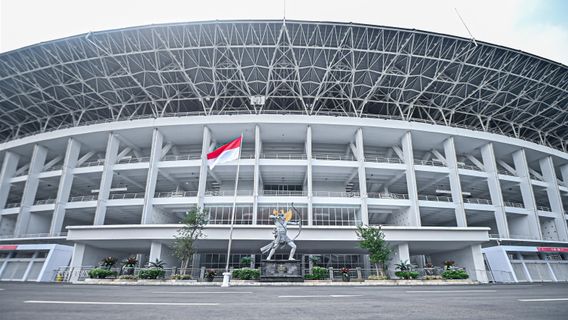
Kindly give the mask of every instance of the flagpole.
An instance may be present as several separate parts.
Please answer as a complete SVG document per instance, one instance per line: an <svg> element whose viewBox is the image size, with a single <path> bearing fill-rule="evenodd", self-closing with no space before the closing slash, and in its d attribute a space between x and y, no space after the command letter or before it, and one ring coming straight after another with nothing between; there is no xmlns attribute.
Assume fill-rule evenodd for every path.
<svg viewBox="0 0 568 320"><path fill-rule="evenodd" d="M234 227L235 215L236 207L237 193L239 177L240 166L241 154L243 146L243 135L241 132L241 141L239 151L239 155L237 161L237 166L235 182L234 195L232 208L231 219L231 223L230 228L226 262L225 271L223 274L223 280L222 287L229 287L230 275L229 270L230 256L232 245L232 238Z"/></svg>

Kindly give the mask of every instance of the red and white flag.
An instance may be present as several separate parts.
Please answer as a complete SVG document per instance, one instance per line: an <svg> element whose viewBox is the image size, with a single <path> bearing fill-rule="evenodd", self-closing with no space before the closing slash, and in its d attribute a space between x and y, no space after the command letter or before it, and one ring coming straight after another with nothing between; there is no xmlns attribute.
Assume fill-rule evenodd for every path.
<svg viewBox="0 0 568 320"><path fill-rule="evenodd" d="M242 136L226 144L207 154L208 165L212 170L216 165L236 160L239 158L242 139Z"/></svg>

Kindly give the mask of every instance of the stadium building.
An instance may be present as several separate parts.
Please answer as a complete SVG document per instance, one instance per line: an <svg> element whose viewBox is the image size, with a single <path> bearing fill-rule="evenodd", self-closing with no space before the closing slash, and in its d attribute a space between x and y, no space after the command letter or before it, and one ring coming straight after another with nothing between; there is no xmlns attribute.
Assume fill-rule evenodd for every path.
<svg viewBox="0 0 568 320"><path fill-rule="evenodd" d="M88 269L107 256L122 258L136 255L144 261L160 258L172 267L179 265L170 248L184 212L194 206L208 210L207 238L199 242L194 267L223 268L226 257L236 166L234 162L208 169L206 156L213 148L244 134L231 265L236 265L242 256L253 256L253 264L260 262L259 248L273 239L270 215L274 209L289 208L292 203L302 212L303 229L297 240L297 256L307 269L311 256L318 256L320 266L370 269L369 258L358 246L356 225L381 225L394 252L391 264L407 259L422 267L452 259L477 281L568 281L568 142L567 138L568 68L561 64L497 45L423 31L347 23L261 20L257 21L217 21L146 26L84 34L31 46L0 54L0 276L2 280L53 281L56 268L68 266L74 270ZM300 230L291 226L292 236Z"/></svg>

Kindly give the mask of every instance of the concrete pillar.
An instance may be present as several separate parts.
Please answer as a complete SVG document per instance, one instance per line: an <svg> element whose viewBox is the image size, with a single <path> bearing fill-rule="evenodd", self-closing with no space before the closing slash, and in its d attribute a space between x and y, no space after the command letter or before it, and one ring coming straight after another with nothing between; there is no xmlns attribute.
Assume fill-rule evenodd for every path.
<svg viewBox="0 0 568 320"><path fill-rule="evenodd" d="M157 128L154 128L152 138L151 152L149 162L149 168L148 170L145 188L144 203L142 211L141 224L149 224L154 223L153 216L153 202L159 169L158 164L161 157L163 141L163 136Z"/></svg>
<svg viewBox="0 0 568 320"><path fill-rule="evenodd" d="M86 249L86 245L81 243L75 243L74 245L72 258L70 264L70 272L71 274L69 280L70 282L74 282L79 280L80 274L80 268L82 267Z"/></svg>
<svg viewBox="0 0 568 320"><path fill-rule="evenodd" d="M207 155L209 153L209 149L211 144L211 133L209 129L204 126L203 131L202 151L201 158L201 164L199 176L198 192L197 196L198 200L198 207L203 209L207 178L208 174Z"/></svg>
<svg viewBox="0 0 568 320"><path fill-rule="evenodd" d="M361 204L361 222L364 226L369 224L368 211L367 198L368 200L366 178L365 161L364 150L363 133L361 128L356 130L355 139L355 143L357 154L355 155L357 159L358 163L358 173L359 185Z"/></svg>
<svg viewBox="0 0 568 320"><path fill-rule="evenodd" d="M406 170L407 191L410 202L410 206L408 212L408 226L421 226L421 221L419 207L418 196L418 192L415 172L414 167L414 156L413 151L412 136L410 130L402 136L401 142Z"/></svg>
<svg viewBox="0 0 568 320"><path fill-rule="evenodd" d="M409 247L408 243L402 243L395 246L393 246L393 251L388 266L388 272L391 277L395 276L394 275L395 269L395 264L397 264L403 261L410 263L410 258Z"/></svg>
<svg viewBox="0 0 568 320"><path fill-rule="evenodd" d="M560 167L561 174L562 180L564 184L564 185L568 186L568 165L564 165Z"/></svg>
<svg viewBox="0 0 568 320"><path fill-rule="evenodd" d="M492 203L495 208L495 218L498 230L496 230L500 238L509 238L509 231L502 192L499 179L497 166L494 152L493 143L488 143L481 147L481 150L483 165L488 176L487 182Z"/></svg>
<svg viewBox="0 0 568 320"><path fill-rule="evenodd" d="M552 212L556 215L554 221L559 240L564 241L568 241L568 231L565 216L565 210L563 205L556 174L552 157L548 156L539 161L543 177L547 185L547 193Z"/></svg>
<svg viewBox="0 0 568 320"><path fill-rule="evenodd" d="M152 241L152 243L150 246L150 255L148 258L148 262L152 262L156 261L156 259L164 261L166 264L166 268L178 267L177 259L173 255L172 250L166 245L160 242L156 241Z"/></svg>
<svg viewBox="0 0 568 320"><path fill-rule="evenodd" d="M258 212L258 199L260 187L260 156L262 147L260 133L260 128L257 124L255 127L255 153L254 164L253 199L253 213L252 224L255 225L257 224Z"/></svg>
<svg viewBox="0 0 568 320"><path fill-rule="evenodd" d="M113 178L113 169L117 159L120 142L116 134L111 132L108 137L107 145L106 149L105 160L101 177L101 181L99 189L97 204L94 221L94 225L103 225L105 220L107 205Z"/></svg>
<svg viewBox="0 0 568 320"><path fill-rule="evenodd" d="M11 186L10 180L14 175L16 171L19 160L19 156L12 152L9 151L5 153L4 158L0 172L0 209L5 208Z"/></svg>
<svg viewBox="0 0 568 320"><path fill-rule="evenodd" d="M31 216L30 209L34 202L39 182L39 174L43 168L47 154L47 150L45 147L36 144L34 147L27 179L22 196L22 200L19 213L16 224L14 234L18 236L26 234Z"/></svg>
<svg viewBox="0 0 568 320"><path fill-rule="evenodd" d="M307 161L307 173L306 171L307 179L307 185L308 205L307 211L308 221L308 225L313 225L313 177L312 172L313 174L312 165L312 129L310 125L307 128L305 145Z"/></svg>
<svg viewBox="0 0 568 320"><path fill-rule="evenodd" d="M73 171L76 166L79 156L81 145L76 139L69 138L67 144L66 152L62 169L62 173L59 182L57 195L56 197L55 206L51 222L50 231L50 235L56 235L63 231L62 230L65 215L66 205L69 199L71 189L73 181Z"/></svg>
<svg viewBox="0 0 568 320"><path fill-rule="evenodd" d="M538 240L542 239L542 235L540 229L540 225L538 217L536 202L529 172L529 169L524 148L520 149L512 154L516 172L521 181L520 184L520 188L525 208L530 211L529 216L529 222L530 236Z"/></svg>
<svg viewBox="0 0 568 320"><path fill-rule="evenodd" d="M461 185L458 169L456 153L455 149L454 138L450 137L444 141L444 151L447 164L449 171L449 178L451 191L453 202L456 207L455 211L456 217L457 227L466 227L467 225Z"/></svg>

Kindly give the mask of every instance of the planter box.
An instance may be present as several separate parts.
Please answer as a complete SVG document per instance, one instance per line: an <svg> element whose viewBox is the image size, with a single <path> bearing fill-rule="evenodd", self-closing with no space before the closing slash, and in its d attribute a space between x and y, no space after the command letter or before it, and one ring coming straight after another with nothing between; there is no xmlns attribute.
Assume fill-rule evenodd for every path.
<svg viewBox="0 0 568 320"><path fill-rule="evenodd" d="M246 280L236 279L232 279L229 281L233 284L258 284L259 282L259 280Z"/></svg>

